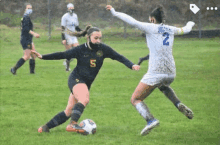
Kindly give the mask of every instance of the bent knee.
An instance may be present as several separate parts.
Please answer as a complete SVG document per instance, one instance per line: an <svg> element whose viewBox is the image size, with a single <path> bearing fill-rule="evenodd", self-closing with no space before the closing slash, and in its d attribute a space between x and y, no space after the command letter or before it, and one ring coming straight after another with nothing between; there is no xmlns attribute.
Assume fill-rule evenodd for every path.
<svg viewBox="0 0 220 145"><path fill-rule="evenodd" d="M70 116L72 112L72 108L68 107L67 107L65 111L64 111L67 117L69 117Z"/></svg>

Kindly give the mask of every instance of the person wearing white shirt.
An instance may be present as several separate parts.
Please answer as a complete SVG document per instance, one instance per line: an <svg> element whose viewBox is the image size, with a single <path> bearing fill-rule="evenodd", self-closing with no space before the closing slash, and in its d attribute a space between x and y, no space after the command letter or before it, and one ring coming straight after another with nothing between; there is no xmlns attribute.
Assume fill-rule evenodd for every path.
<svg viewBox="0 0 220 145"><path fill-rule="evenodd" d="M148 109L147 105L142 101L148 97L155 88L159 88L160 91L165 94L165 95L177 108L181 112L190 119L194 118L193 117L193 113L191 109L190 109L180 101L173 90L169 85L173 82L176 75L176 69L174 60L172 52L173 49L174 35L178 35L188 33L190 32L195 23L190 21L183 28L179 28L172 26L166 25L163 23L165 20L165 16L162 5L157 6L151 13L148 20L152 23L141 22L136 20L130 16L124 13L118 12L110 5L106 5L106 9L110 11L112 15L133 26L144 32L146 35L146 39L149 50L149 61L148 70L139 83L131 97L131 102L132 104L140 114L147 122L147 124L141 132L141 135L145 135L149 133L153 128L159 125L159 120L155 119Z"/></svg>
<svg viewBox="0 0 220 145"><path fill-rule="evenodd" d="M65 45L66 50L70 49L71 47L75 47L79 45L79 43L76 36L72 36L68 34L67 35L67 31L75 32L76 31L82 31L79 27L78 17L76 13L74 13L74 5L71 3L70 2L67 6L68 12L63 15L61 19L62 35L62 44ZM66 65L66 71L70 71L70 67L69 69L70 64L70 60L66 60L66 62L64 62L64 65Z"/></svg>

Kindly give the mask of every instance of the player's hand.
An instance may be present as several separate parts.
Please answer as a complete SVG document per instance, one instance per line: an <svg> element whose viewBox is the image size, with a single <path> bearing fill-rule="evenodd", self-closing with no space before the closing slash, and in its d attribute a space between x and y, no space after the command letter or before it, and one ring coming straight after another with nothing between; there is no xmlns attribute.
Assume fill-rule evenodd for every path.
<svg viewBox="0 0 220 145"><path fill-rule="evenodd" d="M106 10L110 11L113 7L111 5L107 5L106 8Z"/></svg>
<svg viewBox="0 0 220 145"><path fill-rule="evenodd" d="M138 65L133 65L132 68L132 70L134 70L138 71L140 68L140 66Z"/></svg>
<svg viewBox="0 0 220 145"><path fill-rule="evenodd" d="M35 54L39 59L42 59L42 55L34 50L31 50L31 53Z"/></svg>
<svg viewBox="0 0 220 145"><path fill-rule="evenodd" d="M36 38L40 38L40 35L38 33L34 33L34 37Z"/></svg>
<svg viewBox="0 0 220 145"><path fill-rule="evenodd" d="M62 44L65 45L66 45L66 40L62 40Z"/></svg>

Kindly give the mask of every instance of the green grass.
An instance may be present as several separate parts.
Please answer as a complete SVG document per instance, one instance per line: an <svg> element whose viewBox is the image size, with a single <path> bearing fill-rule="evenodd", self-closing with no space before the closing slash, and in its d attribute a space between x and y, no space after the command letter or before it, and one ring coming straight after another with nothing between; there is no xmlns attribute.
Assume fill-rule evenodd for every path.
<svg viewBox="0 0 220 145"><path fill-rule="evenodd" d="M124 65L110 59L106 59L100 72L93 84L90 91L90 102L86 108L80 120L87 118L93 119L98 126L96 135L84 136L74 133L70 133L65 131L66 126L69 122L51 130L49 134L39 134L37 131L38 127L44 124L59 112L65 109L70 91L67 86L67 82L69 74L65 70L62 64L64 60L48 61L36 59L36 75L30 75L28 61L17 71L17 75L13 76L9 70L23 54L19 40L20 32L17 28L8 28L1 25L0 42L0 111L0 144L3 145L51 145L68 145L77 144L82 145L101 144L113 145L117 144L132 145L202 145L215 145L219 144L220 137L219 124L220 116L219 111L220 99L219 86L220 38L206 39L175 39L174 46L174 54L177 70L177 77L171 86L175 91L179 98L184 103L194 111L195 116L193 120L188 119L180 113L164 95L157 89L145 100L155 117L160 120L160 126L154 130L148 135L143 137L139 135L140 132L145 125L145 122L132 106L129 99L143 75L147 72L148 62L144 61L139 72L132 71L125 67ZM145 38L140 37L123 39L119 37L115 38L105 31L104 42L112 47L135 63L137 63L139 57L149 54L145 44ZM65 50L61 43L60 32L53 31L51 40L47 42L47 32L41 30L37 30L41 35L41 39L34 39L34 41L37 51L43 54ZM71 70L77 65L75 59L71 64ZM79 43L83 43L85 39L81 38Z"/></svg>

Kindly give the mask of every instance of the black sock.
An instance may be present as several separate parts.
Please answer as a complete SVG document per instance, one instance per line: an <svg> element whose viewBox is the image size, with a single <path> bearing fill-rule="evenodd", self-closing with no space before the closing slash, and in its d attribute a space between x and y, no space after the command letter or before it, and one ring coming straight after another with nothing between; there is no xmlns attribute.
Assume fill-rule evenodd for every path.
<svg viewBox="0 0 220 145"><path fill-rule="evenodd" d="M35 67L35 60L34 59L30 59L29 62L30 69L30 73L34 73Z"/></svg>
<svg viewBox="0 0 220 145"><path fill-rule="evenodd" d="M20 58L14 68L16 70L20 67L25 63L25 60L22 58Z"/></svg>
<svg viewBox="0 0 220 145"><path fill-rule="evenodd" d="M168 99L176 106L177 109L179 107L177 106L180 102L180 101L173 90L170 86L166 87L167 86L163 86L159 88L161 92L163 92Z"/></svg>
<svg viewBox="0 0 220 145"><path fill-rule="evenodd" d="M54 119L52 119L46 124L49 129L50 129L59 125L67 121L70 117L67 117L64 111L61 112L57 114L57 115L52 118Z"/></svg>
<svg viewBox="0 0 220 145"><path fill-rule="evenodd" d="M73 110L71 116L71 121L73 121L78 122L78 121L84 110L85 106L84 105L80 103L76 103L74 107L73 106Z"/></svg>

